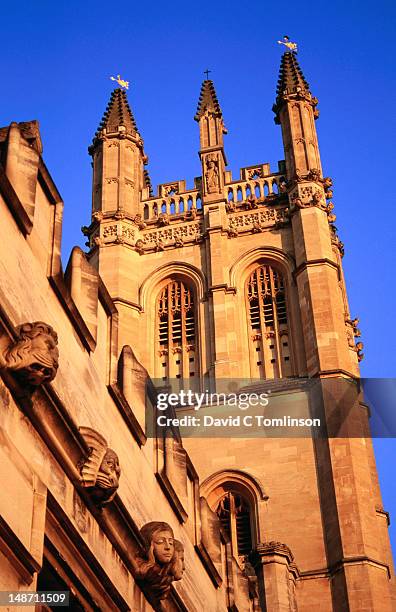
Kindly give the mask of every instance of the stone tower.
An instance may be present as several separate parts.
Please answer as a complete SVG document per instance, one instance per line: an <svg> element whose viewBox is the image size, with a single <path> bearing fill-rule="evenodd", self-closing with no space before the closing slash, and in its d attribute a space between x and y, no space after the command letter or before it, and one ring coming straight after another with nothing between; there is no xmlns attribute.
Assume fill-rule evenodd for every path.
<svg viewBox="0 0 396 612"><path fill-rule="evenodd" d="M214 440L191 438L183 441L201 478L201 492L228 532L235 556L244 564L247 554L259 578L261 607L269 612L319 609L336 611L392 610L393 568L387 533L387 516L382 507L368 425L368 413L361 400L358 383L361 343L354 341L358 332L350 314L342 269L343 247L334 225L331 179L323 176L315 124L318 100L314 97L292 51L283 54L274 109L276 123L281 125L285 157L273 171L267 162L241 169L236 180L228 169L222 136L227 132L212 80L203 81L195 119L199 125L202 174L188 190L184 180L160 184L152 194L142 142L124 91L116 88L89 151L93 158L93 200L91 225L87 229L90 262L97 268L119 312L118 353L128 344L153 379L201 391L215 389L223 380L245 380L252 390L276 380L274 388L284 403L308 404L305 380L320 379L319 402L329 437L218 438Z"/></svg>

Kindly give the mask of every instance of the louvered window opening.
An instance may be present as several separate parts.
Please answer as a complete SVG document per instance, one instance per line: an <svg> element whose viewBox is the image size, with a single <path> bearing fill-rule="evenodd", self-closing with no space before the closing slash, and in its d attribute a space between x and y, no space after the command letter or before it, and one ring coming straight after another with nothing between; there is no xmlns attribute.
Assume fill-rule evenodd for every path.
<svg viewBox="0 0 396 612"><path fill-rule="evenodd" d="M292 372L291 353L289 343L289 333L285 286L283 278L279 272L268 265L259 265L251 274L247 283L247 296L250 344L251 375L255 378L275 378L291 376Z"/></svg>
<svg viewBox="0 0 396 612"><path fill-rule="evenodd" d="M175 378L180 380L181 384L188 379L198 376L197 365L196 316L192 289L182 281L176 280L170 280L163 288L158 296L157 317L157 340L158 344L157 367L157 376L164 381Z"/></svg>
<svg viewBox="0 0 396 612"><path fill-rule="evenodd" d="M231 541L234 554L242 558L249 554L253 547L251 527L251 514L248 502L240 495L233 492L229 492L220 500L217 510L217 514L223 528L229 537Z"/></svg>

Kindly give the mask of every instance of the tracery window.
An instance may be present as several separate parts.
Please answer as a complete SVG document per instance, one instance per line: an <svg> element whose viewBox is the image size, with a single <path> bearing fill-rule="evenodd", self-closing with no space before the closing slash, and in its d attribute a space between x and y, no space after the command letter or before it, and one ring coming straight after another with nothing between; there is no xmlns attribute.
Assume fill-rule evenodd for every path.
<svg viewBox="0 0 396 612"><path fill-rule="evenodd" d="M234 555L240 557L242 561L248 553L249 554L253 547L251 524L251 512L249 504L245 498L240 494L229 490L220 501L217 508L217 514L221 522L223 528L229 537L231 541L232 548Z"/></svg>
<svg viewBox="0 0 396 612"><path fill-rule="evenodd" d="M183 281L176 279L170 279L160 291L157 301L157 374L162 380L179 379L186 384L189 379L199 378L198 363L198 351L196 327L196 315L193 289Z"/></svg>
<svg viewBox="0 0 396 612"><path fill-rule="evenodd" d="M293 372L291 361L292 357L289 342L289 326L284 279L280 272L268 265L257 266L250 275L247 282L247 298L251 373L252 377L267 378L277 378L291 376Z"/></svg>

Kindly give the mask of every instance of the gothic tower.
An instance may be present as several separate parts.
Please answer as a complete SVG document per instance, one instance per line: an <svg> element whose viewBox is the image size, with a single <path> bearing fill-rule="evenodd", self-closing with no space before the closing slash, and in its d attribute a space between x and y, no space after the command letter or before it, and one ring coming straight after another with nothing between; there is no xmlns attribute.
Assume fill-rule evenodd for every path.
<svg viewBox="0 0 396 612"><path fill-rule="evenodd" d="M137 357L154 380L199 391L218 389L224 381L241 380L248 390L266 389L271 381L278 406L309 406L310 398L305 381L320 380L316 393L328 436L194 439L184 441L202 482L200 493L223 524L238 562L244 564L248 555L259 578L261 608L269 612L320 609L331 611L392 610L393 568L369 431L367 410L361 398L358 380L362 345L354 339L359 333L350 314L342 269L343 247L334 224L332 180L323 176L315 124L318 100L313 96L293 52L286 52L282 57L274 110L276 123L281 125L285 156L274 171L267 162L243 168L235 180L227 167L223 136L226 132L222 113L212 80L203 81L195 119L199 124L201 175L190 189L183 180L160 184L155 194L151 193L142 141L124 91L116 88L89 151L93 158L93 189L92 224L84 230L89 239L89 261L97 268L119 311L118 355L126 344L133 347Z"/></svg>

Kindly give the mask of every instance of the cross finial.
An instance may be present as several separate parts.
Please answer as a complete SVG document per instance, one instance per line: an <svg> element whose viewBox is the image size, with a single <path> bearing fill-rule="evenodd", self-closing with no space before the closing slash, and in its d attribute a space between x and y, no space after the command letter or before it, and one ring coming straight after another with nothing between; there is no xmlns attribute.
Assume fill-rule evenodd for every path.
<svg viewBox="0 0 396 612"><path fill-rule="evenodd" d="M209 77L209 73L212 71L208 69L207 68L204 72L204 73L206 76L206 80L210 80L207 78Z"/></svg>
<svg viewBox="0 0 396 612"><path fill-rule="evenodd" d="M279 45L280 44L285 46L291 51L297 53L297 43L290 41L290 40L289 36L285 35L283 38L283 40L279 40L277 41Z"/></svg>
<svg viewBox="0 0 396 612"><path fill-rule="evenodd" d="M115 81L120 85L120 87L127 89L129 89L129 81L127 81L121 78L121 77L118 73L117 77L110 76L110 80Z"/></svg>

